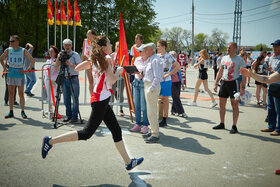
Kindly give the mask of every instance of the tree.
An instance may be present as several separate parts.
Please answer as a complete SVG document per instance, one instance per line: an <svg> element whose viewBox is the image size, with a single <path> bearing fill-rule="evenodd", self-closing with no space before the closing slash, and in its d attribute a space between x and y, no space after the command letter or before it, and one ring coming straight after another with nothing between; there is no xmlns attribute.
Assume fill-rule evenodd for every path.
<svg viewBox="0 0 280 187"><path fill-rule="evenodd" d="M254 50L257 51L269 51L272 49L268 48L269 47L265 44L259 44L255 46Z"/></svg>
<svg viewBox="0 0 280 187"><path fill-rule="evenodd" d="M209 46L212 46L212 50L213 52L215 51L220 52L225 50L228 38L229 38L229 35L228 34L221 31L216 28L217 29L213 29L212 32L211 38L212 42L211 43L213 44Z"/></svg>
<svg viewBox="0 0 280 187"><path fill-rule="evenodd" d="M105 35L107 32L106 24L108 19L108 36L112 44L118 40L119 26L119 21L120 13L122 13L124 22L128 47L133 46L135 36L138 32L144 36L144 42L151 41L148 39L152 37L158 32L158 24L154 21L156 14L153 8L153 2L156 0L117 0L113 1L107 0L78 0L79 5L82 27L76 27L76 51L81 53L81 48L88 29L95 29L98 35ZM47 47L47 0L2 0L0 3L0 45L9 46L9 36L15 34L19 35L21 39L20 44L22 47L28 42L34 45L35 50L32 54L36 57L42 56ZM50 45L54 45L54 26L49 26L50 38ZM57 47L60 48L60 26L57 26ZM73 26L69 26L69 38L73 39ZM66 39L66 26L62 25L63 32L62 39ZM54 0L51 0L54 8L55 6ZM70 0L71 5L73 5L74 0Z"/></svg>
<svg viewBox="0 0 280 187"><path fill-rule="evenodd" d="M198 34L196 34L194 38L194 45L195 43L194 50L197 51L198 51L202 49L207 49L208 37L206 34L200 33Z"/></svg>
<svg viewBox="0 0 280 187"><path fill-rule="evenodd" d="M184 44L184 47L188 50L190 50L191 46L190 48L192 40L192 32L188 30L183 30L183 33L182 40Z"/></svg>

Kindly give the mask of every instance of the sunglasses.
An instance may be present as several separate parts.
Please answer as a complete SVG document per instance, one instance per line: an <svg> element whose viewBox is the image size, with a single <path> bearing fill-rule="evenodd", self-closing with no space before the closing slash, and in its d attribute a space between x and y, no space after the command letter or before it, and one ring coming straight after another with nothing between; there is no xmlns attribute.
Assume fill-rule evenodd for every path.
<svg viewBox="0 0 280 187"><path fill-rule="evenodd" d="M12 43L16 41L17 40L11 40L8 42Z"/></svg>

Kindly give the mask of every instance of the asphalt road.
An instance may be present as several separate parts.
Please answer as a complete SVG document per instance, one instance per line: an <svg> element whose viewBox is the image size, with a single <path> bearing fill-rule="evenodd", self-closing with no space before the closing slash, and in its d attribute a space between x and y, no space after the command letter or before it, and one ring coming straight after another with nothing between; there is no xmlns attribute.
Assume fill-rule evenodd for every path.
<svg viewBox="0 0 280 187"><path fill-rule="evenodd" d="M127 130L133 126L128 115L128 108L124 107L125 117L117 116L123 131L123 138L129 153L133 158L142 156L146 159L140 166L129 172L125 170L123 161L115 148L111 135L104 124L100 126L94 136L90 140L55 145L45 160L41 158L41 150L42 138L46 135L56 136L62 133L83 128L84 124L66 125L54 130L52 121L42 117L41 98L41 72L36 72L37 82L32 92L36 95L32 97L25 97L26 105L25 109L28 119L21 119L20 114L20 109L17 105L14 110L15 118L11 119L3 119L10 109L5 105L3 100L5 88L4 79L0 80L0 164L0 186L51 186L55 187L74 186L108 187L131 186L179 187L184 186L261 186L279 186L280 176L275 175L275 170L280 168L280 143L280 137L274 137L259 131L267 126L264 120L266 116L266 109L256 106L255 97L248 105L240 107L240 114L238 124L239 134L228 134L232 124L232 110L229 102L227 103L226 122L226 130L213 131L212 127L219 123L219 108L211 109L209 98L205 93L199 93L198 107L190 107L185 104L191 101L198 71L191 68L187 70L187 89L182 92L182 100L185 110L189 117L186 119L169 115L168 126L160 129L160 144L146 144L140 133L131 133ZM80 101L80 110L82 118L87 121L90 113L89 96L84 100L84 92L89 90L84 88L84 72L80 77L81 88ZM209 87L213 91L213 70L209 69ZM254 95L255 85L251 79L251 87L247 89ZM62 102L60 108L60 113L64 116L66 111ZM35 68L40 69L43 64L38 62Z"/></svg>

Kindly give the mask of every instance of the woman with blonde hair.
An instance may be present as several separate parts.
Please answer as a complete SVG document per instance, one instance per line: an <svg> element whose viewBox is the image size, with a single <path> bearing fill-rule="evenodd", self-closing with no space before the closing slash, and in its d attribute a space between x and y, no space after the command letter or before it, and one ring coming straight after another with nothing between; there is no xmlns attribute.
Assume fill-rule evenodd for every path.
<svg viewBox="0 0 280 187"><path fill-rule="evenodd" d="M215 100L211 91L209 90L208 85L208 76L207 72L210 62L210 60L209 55L205 49L203 49L199 52L200 56L198 59L198 64L197 62L194 66L194 68L199 68L199 74L195 87L195 93L194 97L193 102L187 104L190 106L197 106L197 103L196 103L198 95L200 85L203 83L204 89L209 95L212 101L211 108L214 108L217 104Z"/></svg>

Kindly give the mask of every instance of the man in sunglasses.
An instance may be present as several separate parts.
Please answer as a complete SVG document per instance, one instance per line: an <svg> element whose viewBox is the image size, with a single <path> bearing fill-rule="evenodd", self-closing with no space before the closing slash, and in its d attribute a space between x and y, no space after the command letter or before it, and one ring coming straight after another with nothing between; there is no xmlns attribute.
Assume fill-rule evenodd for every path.
<svg viewBox="0 0 280 187"><path fill-rule="evenodd" d="M15 91L15 87L18 87L18 92L20 99L21 114L22 118L26 119L27 117L24 111L25 100L24 99L24 90L25 80L23 70L24 64L24 60L25 56L30 62L30 66L29 64L28 70L31 70L35 62L35 61L31 55L29 54L27 50L19 46L19 42L20 38L16 35L12 35L11 37L10 35L10 47L6 49L2 55L0 57L0 61L4 72L7 72L7 82L9 93L9 103L10 111L6 117L5 115L5 119L14 117L13 108ZM4 64L4 59L8 59L8 63Z"/></svg>

